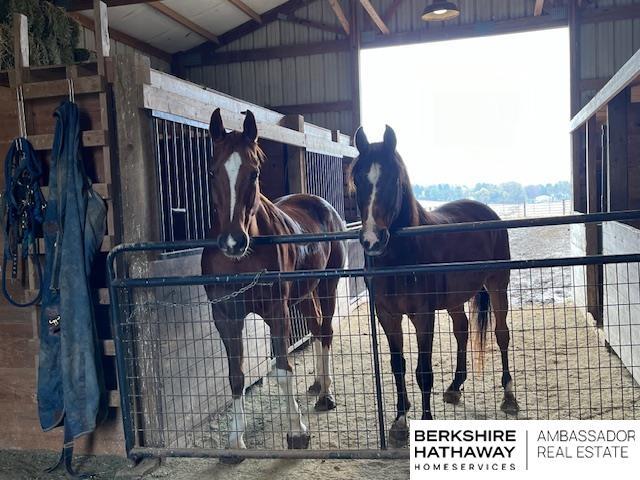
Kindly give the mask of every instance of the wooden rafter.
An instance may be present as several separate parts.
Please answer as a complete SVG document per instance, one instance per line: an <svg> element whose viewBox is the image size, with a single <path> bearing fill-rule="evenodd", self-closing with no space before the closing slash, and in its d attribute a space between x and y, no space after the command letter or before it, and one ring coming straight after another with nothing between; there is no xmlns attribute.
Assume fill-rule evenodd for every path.
<svg viewBox="0 0 640 480"><path fill-rule="evenodd" d="M93 7L93 0L54 0L53 2L55 5L63 7L68 12L72 12L86 10L91 10ZM146 3L158 0L102 0L106 3L107 7L113 7Z"/></svg>
<svg viewBox="0 0 640 480"><path fill-rule="evenodd" d="M152 2L147 4L152 8L166 16L177 23L208 40L215 43L219 43L218 37L216 35L197 24L181 14L160 2Z"/></svg>
<svg viewBox="0 0 640 480"><path fill-rule="evenodd" d="M392 4L388 7L382 16L382 18L386 25L396 12L400 6L405 0L394 0Z"/></svg>
<svg viewBox="0 0 640 480"><path fill-rule="evenodd" d="M390 34L390 31L383 20L378 13L375 8L371 3L370 0L360 0L360 3L367 13L373 22L383 34L387 35Z"/></svg>
<svg viewBox="0 0 640 480"><path fill-rule="evenodd" d="M350 23L346 16L344 11L339 1L340 0L328 0L331 7L339 21L345 33L348 35L350 34Z"/></svg>
<svg viewBox="0 0 640 480"><path fill-rule="evenodd" d="M167 52L151 45L113 28L109 27L108 31L111 39L120 42L149 55L159 58L167 62L171 62L172 56ZM68 15L84 27L91 30L95 30L95 22L91 19L79 13L69 13Z"/></svg>
<svg viewBox="0 0 640 480"><path fill-rule="evenodd" d="M245 3L241 0L227 0L232 4L238 9L240 10L251 18L258 23L261 24L263 23L260 15Z"/></svg>
<svg viewBox="0 0 640 480"><path fill-rule="evenodd" d="M544 4L544 0L536 0L534 8L534 16L538 16L542 15Z"/></svg>

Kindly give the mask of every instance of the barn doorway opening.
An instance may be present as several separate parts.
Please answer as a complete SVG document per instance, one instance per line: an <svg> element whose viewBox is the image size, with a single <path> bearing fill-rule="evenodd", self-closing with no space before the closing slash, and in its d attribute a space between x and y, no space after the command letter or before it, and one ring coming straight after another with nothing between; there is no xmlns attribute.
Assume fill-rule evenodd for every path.
<svg viewBox="0 0 640 480"><path fill-rule="evenodd" d="M541 31L365 50L361 53L361 99L363 124L371 141L381 140L385 124L394 127L398 140L398 151L407 165L416 196L428 207L459 198L473 198L492 205L505 217L556 215L570 212L570 175L568 122L570 118L569 37L567 27Z"/></svg>

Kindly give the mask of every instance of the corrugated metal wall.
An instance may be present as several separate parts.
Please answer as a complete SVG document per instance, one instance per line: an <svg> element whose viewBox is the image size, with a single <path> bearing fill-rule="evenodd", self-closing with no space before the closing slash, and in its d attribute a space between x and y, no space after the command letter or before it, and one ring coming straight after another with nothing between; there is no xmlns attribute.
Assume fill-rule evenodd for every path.
<svg viewBox="0 0 640 480"><path fill-rule="evenodd" d="M147 54L115 40L111 39L111 55L124 54L130 54L136 52L142 55L149 57L152 68L166 72L170 72L170 64L164 60ZM95 36L93 31L82 26L80 26L80 33L79 37L78 48L84 48L93 52L95 51Z"/></svg>
<svg viewBox="0 0 640 480"><path fill-rule="evenodd" d="M591 88L609 79L640 47L640 18L609 21L604 21L596 23L582 23L580 27L580 74L581 80L586 81L590 80L591 87L584 87L581 98L583 105L595 94L598 88ZM597 0L598 7L625 6L635 4L640 4L640 0Z"/></svg>
<svg viewBox="0 0 640 480"><path fill-rule="evenodd" d="M347 101L351 99L350 52L336 52L330 53L270 60L245 62L216 66L191 67L186 69L186 77L190 80L257 104L271 106ZM276 21L218 50L220 52L286 45L305 44L346 38L337 34L284 21ZM352 126L352 111L305 114L305 120L317 125L351 134ZM328 2L321 0L297 11L296 16L339 27L338 21ZM346 9L348 2L342 2Z"/></svg>

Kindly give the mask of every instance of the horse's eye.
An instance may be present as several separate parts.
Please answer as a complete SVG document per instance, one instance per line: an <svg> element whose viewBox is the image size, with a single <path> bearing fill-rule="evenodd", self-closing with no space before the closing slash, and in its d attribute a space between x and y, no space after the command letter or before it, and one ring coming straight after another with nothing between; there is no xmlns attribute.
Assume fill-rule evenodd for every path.
<svg viewBox="0 0 640 480"><path fill-rule="evenodd" d="M257 171L253 171L251 174L250 178L252 182L254 182L258 179L259 175L259 172Z"/></svg>
<svg viewBox="0 0 640 480"><path fill-rule="evenodd" d="M208 175L212 177L214 177L214 173L213 170L208 170Z"/></svg>

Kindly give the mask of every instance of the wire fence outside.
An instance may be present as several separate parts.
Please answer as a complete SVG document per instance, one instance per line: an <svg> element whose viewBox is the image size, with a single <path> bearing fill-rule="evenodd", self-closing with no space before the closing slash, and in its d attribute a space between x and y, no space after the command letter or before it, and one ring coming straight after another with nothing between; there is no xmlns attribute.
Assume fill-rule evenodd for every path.
<svg viewBox="0 0 640 480"><path fill-rule="evenodd" d="M148 279L114 278L117 337L126 429L130 429L130 450L141 456L150 452L221 456L229 452L245 456L288 456L286 436L291 427L287 400L279 389L278 378L273 372L272 337L267 323L280 320L248 314L242 336L247 391L245 397L247 451L227 450L235 425L225 349L211 312L212 303L225 302L229 310L250 311L265 301L280 299L283 282L329 282L332 276L341 277L336 293L336 308L333 320L331 377L337 408L329 411L315 411L317 396L308 390L317 378L317 356L313 345L302 344L290 354L294 374L292 395L297 401L311 436L311 450L293 452L302 457L341 455L349 457L386 455L406 457L407 449L387 450L388 432L396 416L396 391L387 338L372 314L367 293L354 303L349 293L348 278L374 277L391 281L415 300L434 293L415 286L429 284L429 276L444 272L467 275L475 270L502 268L493 264L411 266L391 270L361 269L336 272L317 271L296 277L257 272L240 278L222 274L214 279L195 276L177 278L163 277L161 269ZM487 341L488 349L481 363L477 346L468 347L468 377L458 404L446 403L443 398L456 370L457 343L447 311L437 311L434 324L432 414L439 419L640 419L640 256L630 255L596 259L549 259L539 263L513 262L507 294L509 306L507 320L511 339L508 350L514 393L521 409L516 415L502 412L501 355L492 334ZM408 398L413 406L408 417L420 418L421 392L415 377L418 350L414 328L407 317L402 322ZM599 329L587 311L587 289L599 287L587 282L586 263L602 269L604 327ZM220 296L208 298L203 287L218 284ZM306 298L293 296L290 301L300 307ZM416 308L408 312L410 317L426 313ZM466 311L470 317L475 314L467 304Z"/></svg>

